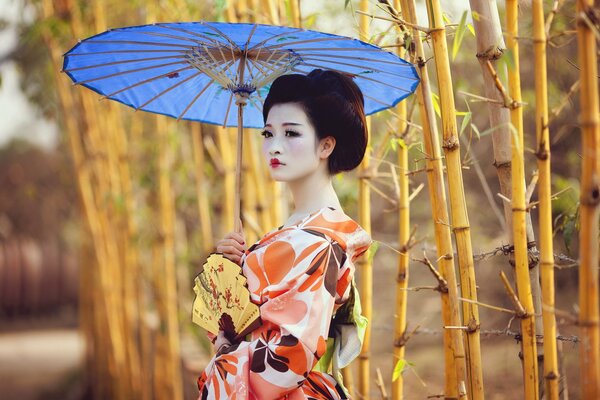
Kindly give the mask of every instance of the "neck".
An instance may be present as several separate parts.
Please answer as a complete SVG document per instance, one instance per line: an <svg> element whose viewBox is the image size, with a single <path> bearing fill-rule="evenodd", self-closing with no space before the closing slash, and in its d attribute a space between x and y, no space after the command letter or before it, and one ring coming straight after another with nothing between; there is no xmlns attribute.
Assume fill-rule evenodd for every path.
<svg viewBox="0 0 600 400"><path fill-rule="evenodd" d="M294 215L301 215L311 213L325 207L332 207L341 210L341 206L332 184L331 178L327 170L328 169L324 169L303 179L287 183L292 195L295 207L294 211Z"/></svg>

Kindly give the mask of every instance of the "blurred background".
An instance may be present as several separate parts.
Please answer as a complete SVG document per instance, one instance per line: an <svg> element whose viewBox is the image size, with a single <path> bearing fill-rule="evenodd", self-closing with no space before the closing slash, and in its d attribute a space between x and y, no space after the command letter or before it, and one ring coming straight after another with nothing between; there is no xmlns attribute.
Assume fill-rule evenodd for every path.
<svg viewBox="0 0 600 400"><path fill-rule="evenodd" d="M296 14L289 1L227 1L0 0L0 398L10 400L143 398L196 399L195 381L211 354L203 332L190 322L193 278L218 239L232 228L230 214L234 135L229 129L147 115L104 100L85 88L73 87L67 76L61 73L62 55L81 39L113 27L167 21L224 20L283 24L357 37L356 1L302 1ZM513 308L498 278L499 270L512 274L503 219L486 105L467 94L484 95L474 36L469 28L456 46L451 66L462 137L463 172L470 217L480 302ZM553 192L562 192L552 205L555 222L555 252L563 258L556 272L557 308L568 314L577 310L576 239L580 140L577 123L578 97L573 87L578 78L573 5L567 1L556 12L548 54L549 97L551 116ZM374 256L374 302L372 350L373 380L379 367L388 388L392 377L392 342L397 254L387 247L398 248L398 215L392 179L383 174L372 194L372 237L381 244ZM416 330L406 345L405 399L420 399L443 393L444 377L439 293L429 290L409 291L408 331ZM521 398L522 387L517 323L507 314L481 308L484 381L488 399ZM250 242L286 219L290 197L268 178L255 147L259 131L249 131L248 173L245 193L246 235ZM410 113L414 126L408 138L411 175L411 216L417 242L411 249L411 257L436 259L431 212L426 186L418 112ZM535 165L533 61L529 1L521 2L521 77L525 108L526 180L531 181ZM576 329L570 319L558 316L564 389L574 399L578 398ZM372 119L371 144L387 160L395 163L394 144L384 142L395 115L385 112ZM347 215L357 218L357 172L334 179ZM456 27L464 16L468 27L472 21L468 1L442 1L448 25ZM372 20L370 41L391 46L396 39L388 21ZM410 287L432 286L436 282L423 263L411 261ZM418 2L419 25L428 26L424 5ZM384 15L376 0L369 3L373 14ZM373 383L370 397L381 398L381 392ZM449 44L456 40L455 30L449 29ZM414 99L407 99L409 111L415 108ZM536 209L532 211L533 226L537 228ZM435 69L429 69L435 87Z"/></svg>

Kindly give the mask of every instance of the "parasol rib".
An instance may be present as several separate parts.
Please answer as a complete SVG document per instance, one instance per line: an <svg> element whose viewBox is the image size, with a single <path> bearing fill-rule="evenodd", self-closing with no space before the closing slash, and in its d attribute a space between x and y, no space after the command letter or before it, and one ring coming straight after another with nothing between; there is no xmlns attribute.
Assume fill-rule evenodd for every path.
<svg viewBox="0 0 600 400"><path fill-rule="evenodd" d="M142 31L140 32L135 32L138 34L161 37L190 42L196 44L205 44L214 45L213 43L209 43L195 39L187 37L172 35L154 32L146 32Z"/></svg>
<svg viewBox="0 0 600 400"><path fill-rule="evenodd" d="M222 46L220 45L226 44L225 43L218 40L213 37L207 36L204 35L197 32L191 31L183 28L177 27L172 26L164 24L155 24L154 26L165 29L168 29L184 33L207 40L217 46Z"/></svg>
<svg viewBox="0 0 600 400"><path fill-rule="evenodd" d="M399 87L390 84L379 80L368 77L364 75L355 74L356 78L359 78L367 80L384 85L385 86L389 87L408 93L412 93L412 91ZM342 70L330 68L328 68L328 69L344 74L348 74L348 72ZM303 65L312 67L319 68L320 66L316 64L304 63L303 64Z"/></svg>
<svg viewBox="0 0 600 400"><path fill-rule="evenodd" d="M371 96L367 95L363 93L363 95L364 97L372 100L389 108L389 107L393 107L392 105L385 103L378 99Z"/></svg>
<svg viewBox="0 0 600 400"><path fill-rule="evenodd" d="M141 62L152 61L164 59L183 58L185 57L182 55L178 55L174 56L166 56L158 57L144 58L118 61L100 64L90 65L83 67L71 68L63 70L63 72L70 72L83 70L92 68L96 68L114 65L124 64L128 63Z"/></svg>
<svg viewBox="0 0 600 400"><path fill-rule="evenodd" d="M104 98L108 98L116 95L132 88L163 78L173 74L181 72L185 70L192 69L191 65L177 70L166 73L150 78L144 80L131 85L121 89L117 91L104 96Z"/></svg>
<svg viewBox="0 0 600 400"><path fill-rule="evenodd" d="M258 48L259 51L264 48L263 45L269 41L283 36L288 35L294 34L305 30L301 28L295 28L297 29L293 30L276 35L271 36L260 42L254 45L249 51L252 51Z"/></svg>
<svg viewBox="0 0 600 400"><path fill-rule="evenodd" d="M149 100L143 104L135 108L138 110L146 106L158 98L183 84L196 77L202 73L201 71L196 72L198 73L193 74L185 79L180 81L174 85L166 89L153 97Z"/></svg>
<svg viewBox="0 0 600 400"><path fill-rule="evenodd" d="M93 55L105 54L136 53L184 53L189 50L167 50L163 49L159 50L158 49L154 50L150 49L144 50L135 50L116 50L96 52L92 52L78 53L68 54L68 57Z"/></svg>
<svg viewBox="0 0 600 400"><path fill-rule="evenodd" d="M298 52L303 58L306 56L317 56L322 57L333 58L338 59L336 58L345 59L358 60L381 63L389 64L398 66L411 68L411 65L405 62L398 62L387 60L378 60L370 59L365 57L351 56L336 55L311 53L306 53Z"/></svg>
<svg viewBox="0 0 600 400"><path fill-rule="evenodd" d="M223 128L227 127L227 123L228 115L229 114L232 103L233 97L234 97L233 93L230 93L230 96L229 101L227 106L225 115L222 126L223 126Z"/></svg>
<svg viewBox="0 0 600 400"><path fill-rule="evenodd" d="M192 100L186 107L180 115L178 116L177 121L181 120L183 117L192 106L203 93L215 82L212 78L207 84Z"/></svg>
<svg viewBox="0 0 600 400"><path fill-rule="evenodd" d="M164 67L174 65L182 64L187 63L184 61L182 62L175 62L153 66L124 71L122 71L112 74L107 75L86 80L80 81L75 83L75 85L81 85L90 82L109 78L111 77L123 75L136 72L147 70Z"/></svg>
<svg viewBox="0 0 600 400"><path fill-rule="evenodd" d="M270 63L271 55L268 60L263 61L257 60L252 60L256 63L261 65L271 71L268 73L264 73L264 79L255 83L255 87L261 87L274 80L279 76L283 75L286 71L293 67L294 64L282 63L280 68L276 68L280 64L281 60L287 56L284 54L273 63Z"/></svg>
<svg viewBox="0 0 600 400"><path fill-rule="evenodd" d="M234 42L226 35L220 30L212 25L201 22L201 24L216 32L224 39L229 43L231 44L231 46L238 50L240 50L236 43Z"/></svg>
<svg viewBox="0 0 600 400"><path fill-rule="evenodd" d="M303 57L303 60L321 61L338 65L342 65L352 67L361 68L359 69L364 69L364 65L360 65L341 62L338 62L320 59L321 58L307 57ZM374 68L369 68L369 71L373 71L379 73L386 74L402 78L405 78L405 75L398 74L396 73L383 70Z"/></svg>
<svg viewBox="0 0 600 400"><path fill-rule="evenodd" d="M317 38L298 41L294 41L283 43L276 44L269 46L265 46L264 49L271 50L286 46L294 46L300 44L309 43L313 43L327 41L327 42L332 41L347 41L350 39L343 37L333 37L331 38ZM360 50L359 48L354 50ZM382 51L379 48L378 51Z"/></svg>
<svg viewBox="0 0 600 400"><path fill-rule="evenodd" d="M179 45L168 43L145 42L128 40L91 40L85 43L90 44L128 44L145 45L163 47L177 47L182 49L190 49L196 46L183 45Z"/></svg>

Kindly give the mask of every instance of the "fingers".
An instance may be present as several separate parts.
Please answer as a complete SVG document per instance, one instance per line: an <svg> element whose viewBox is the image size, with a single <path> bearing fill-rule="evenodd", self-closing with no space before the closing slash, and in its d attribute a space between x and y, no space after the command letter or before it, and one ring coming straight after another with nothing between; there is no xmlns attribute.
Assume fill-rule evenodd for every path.
<svg viewBox="0 0 600 400"><path fill-rule="evenodd" d="M236 232L229 232L225 237L216 244L216 252L223 254L227 258L235 263L240 264L243 255L246 249L246 246L243 234Z"/></svg>

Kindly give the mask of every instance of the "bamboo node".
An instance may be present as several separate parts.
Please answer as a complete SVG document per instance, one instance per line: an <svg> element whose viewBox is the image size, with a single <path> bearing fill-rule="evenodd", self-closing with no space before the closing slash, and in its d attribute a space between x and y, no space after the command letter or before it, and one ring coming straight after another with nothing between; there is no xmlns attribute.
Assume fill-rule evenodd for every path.
<svg viewBox="0 0 600 400"><path fill-rule="evenodd" d="M481 59L492 61L499 59L503 54L504 53L504 49L494 45L492 45L487 49L481 52L476 53L476 58Z"/></svg>
<svg viewBox="0 0 600 400"><path fill-rule="evenodd" d="M454 135L446 139L444 139L442 147L446 150L449 151L455 150L459 148L459 142L456 136Z"/></svg>
<svg viewBox="0 0 600 400"><path fill-rule="evenodd" d="M543 377L547 380L555 380L559 378L558 374L553 371L550 372Z"/></svg>
<svg viewBox="0 0 600 400"><path fill-rule="evenodd" d="M538 150L535 154L538 160L544 161L548 159L549 157L549 152L547 148L546 147L544 142L540 142Z"/></svg>
<svg viewBox="0 0 600 400"><path fill-rule="evenodd" d="M466 327L467 327L466 331L467 333L471 333L475 332L480 329L480 325L475 318L471 318L468 323Z"/></svg>
<svg viewBox="0 0 600 400"><path fill-rule="evenodd" d="M511 167L511 161L501 162L499 162L495 160L493 164L493 166L497 169L510 169Z"/></svg>

